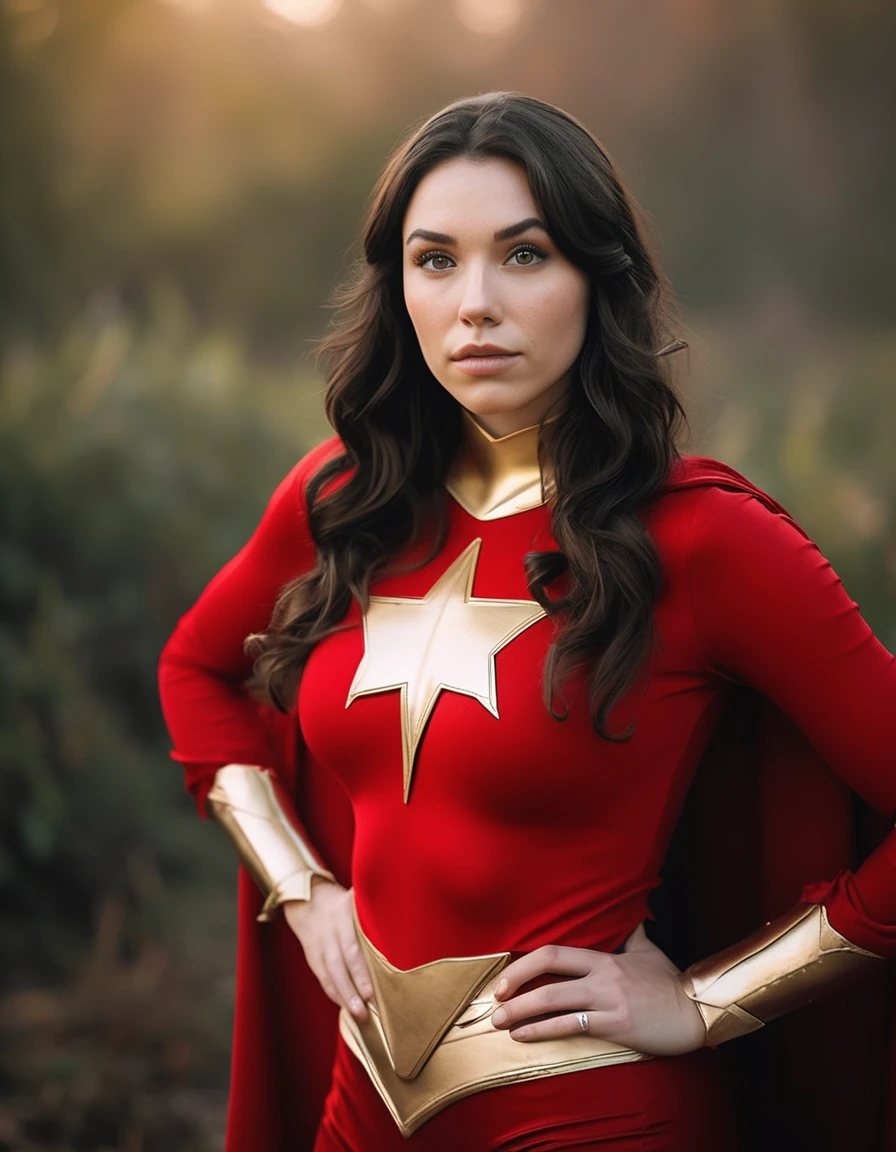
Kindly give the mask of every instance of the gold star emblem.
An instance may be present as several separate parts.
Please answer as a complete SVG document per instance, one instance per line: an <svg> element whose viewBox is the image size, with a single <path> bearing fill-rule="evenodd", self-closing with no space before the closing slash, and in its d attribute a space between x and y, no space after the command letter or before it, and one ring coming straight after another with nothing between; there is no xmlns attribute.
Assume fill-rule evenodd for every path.
<svg viewBox="0 0 896 1152"><path fill-rule="evenodd" d="M403 761L404 801L408 801L416 755L423 733L441 690L451 691L476 698L493 716L498 717L494 654L546 613L534 600L473 599L471 592L482 539L474 540L421 599L372 596L363 620L365 651L349 691L346 708L359 696L399 689Z"/></svg>

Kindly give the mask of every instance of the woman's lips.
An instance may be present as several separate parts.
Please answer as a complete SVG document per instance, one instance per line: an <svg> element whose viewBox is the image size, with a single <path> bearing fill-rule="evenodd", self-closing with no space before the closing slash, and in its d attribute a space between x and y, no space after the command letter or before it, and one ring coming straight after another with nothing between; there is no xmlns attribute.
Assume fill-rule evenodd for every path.
<svg viewBox="0 0 896 1152"><path fill-rule="evenodd" d="M509 367L519 359L520 354L491 354L487 355L470 355L453 361L454 365L462 371L470 375L479 376L491 375L502 371Z"/></svg>

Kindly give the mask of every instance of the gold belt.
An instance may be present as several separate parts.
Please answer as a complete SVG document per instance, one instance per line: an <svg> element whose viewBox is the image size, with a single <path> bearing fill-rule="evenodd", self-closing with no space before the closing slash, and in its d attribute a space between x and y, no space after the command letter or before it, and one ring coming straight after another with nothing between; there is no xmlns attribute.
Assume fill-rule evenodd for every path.
<svg viewBox="0 0 896 1152"><path fill-rule="evenodd" d="M588 1034L531 1042L514 1041L507 1030L495 1029L490 1018L498 1003L494 995L499 973L511 959L508 952L476 957L440 959L409 970L396 969L366 938L356 921L358 937L370 971L374 992L368 1019L362 1024L343 1008L340 1014L340 1032L350 1049L361 1062L405 1138L448 1104L487 1088L606 1065L652 1059L647 1055Z"/></svg>

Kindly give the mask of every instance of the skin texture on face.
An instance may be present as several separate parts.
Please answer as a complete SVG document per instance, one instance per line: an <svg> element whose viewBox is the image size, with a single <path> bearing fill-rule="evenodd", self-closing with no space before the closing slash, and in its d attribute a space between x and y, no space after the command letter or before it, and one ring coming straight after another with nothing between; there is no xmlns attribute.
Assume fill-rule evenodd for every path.
<svg viewBox="0 0 896 1152"><path fill-rule="evenodd" d="M426 363L436 380L494 436L503 436L538 422L569 386L572 366L584 341L590 291L589 278L560 252L544 227L534 222L508 236L502 233L523 222L541 220L524 170L511 160L454 158L437 166L420 181L408 205L403 226L403 297ZM470 371L463 371L454 358L467 345L495 345L514 354L509 360L464 360Z"/></svg>

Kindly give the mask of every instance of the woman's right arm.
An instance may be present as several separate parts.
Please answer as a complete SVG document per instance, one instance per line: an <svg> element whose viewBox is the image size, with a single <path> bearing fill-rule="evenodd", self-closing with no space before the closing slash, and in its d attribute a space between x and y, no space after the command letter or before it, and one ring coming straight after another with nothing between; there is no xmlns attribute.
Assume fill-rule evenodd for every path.
<svg viewBox="0 0 896 1152"><path fill-rule="evenodd" d="M279 905L303 946L309 964L330 998L362 1017L366 1012L360 1002L371 994L368 974L354 934L351 894L333 880L310 843L288 793L276 776L276 757L259 704L250 698L243 685L254 663L242 648L247 635L267 630L280 588L314 565L314 547L308 526L305 484L339 444L331 439L304 457L277 487L254 534L236 556L212 579L191 609L181 618L159 657L159 684L162 709L174 747L171 757L184 765L187 785L203 816L210 807L227 831L266 897L262 918L271 919Z"/></svg>
<svg viewBox="0 0 896 1152"><path fill-rule="evenodd" d="M275 758L258 704L249 698L243 686L254 664L242 647L248 634L266 631L281 587L314 565L314 546L309 533L305 489L308 480L325 459L332 440L306 455L278 485L252 537L230 562L217 573L194 604L179 621L162 652L159 663L159 686L163 713L174 747L171 756L185 766L187 787L205 816L205 801L219 767L229 763L251 764L272 769Z"/></svg>

